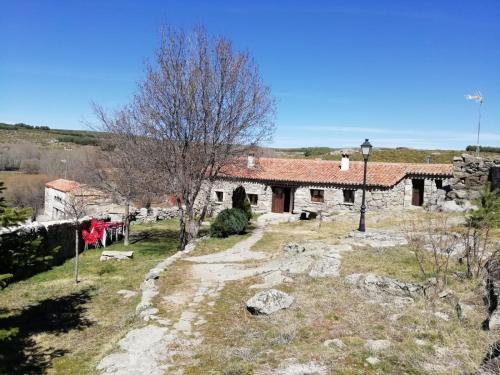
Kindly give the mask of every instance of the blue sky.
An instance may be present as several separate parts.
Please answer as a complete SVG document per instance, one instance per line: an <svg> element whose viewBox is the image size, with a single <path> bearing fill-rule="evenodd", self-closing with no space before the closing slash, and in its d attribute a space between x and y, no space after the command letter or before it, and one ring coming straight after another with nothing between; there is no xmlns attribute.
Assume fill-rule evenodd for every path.
<svg viewBox="0 0 500 375"><path fill-rule="evenodd" d="M377 146L403 146L421 148L461 148L474 143L477 123L477 104L464 100L464 95L480 89L484 96L481 144L500 146L500 2L495 0L472 1L383 1L202 1L52 0L14 1L0 0L0 121L47 125L54 128L84 128L83 120L94 121L90 105L91 100L111 108L127 102L144 74L144 61L150 58L158 43L159 28L165 23L188 28L197 24L204 24L210 33L227 35L238 48L248 50L258 63L264 80L270 87L277 101L277 128L272 145L277 147L318 146L342 147L357 146L367 137Z"/></svg>

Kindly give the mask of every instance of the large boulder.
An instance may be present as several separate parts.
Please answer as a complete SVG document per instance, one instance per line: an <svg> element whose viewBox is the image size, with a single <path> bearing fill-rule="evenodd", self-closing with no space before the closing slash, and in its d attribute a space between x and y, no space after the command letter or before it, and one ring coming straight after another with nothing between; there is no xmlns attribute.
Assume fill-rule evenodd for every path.
<svg viewBox="0 0 500 375"><path fill-rule="evenodd" d="M273 313L279 310L289 308L294 301L294 298L286 293L275 289L271 289L264 291L260 292L255 295L246 302L246 306L249 312L255 315L262 314L268 315Z"/></svg>

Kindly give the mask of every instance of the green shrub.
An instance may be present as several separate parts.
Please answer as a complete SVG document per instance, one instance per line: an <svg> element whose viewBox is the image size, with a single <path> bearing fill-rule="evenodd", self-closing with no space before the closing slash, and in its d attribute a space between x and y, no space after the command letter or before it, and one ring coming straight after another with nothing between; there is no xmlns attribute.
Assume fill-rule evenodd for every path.
<svg viewBox="0 0 500 375"><path fill-rule="evenodd" d="M251 205L245 190L242 186L238 186L233 192L232 199L232 207L234 208L241 209L245 214L248 220L252 219L252 214Z"/></svg>
<svg viewBox="0 0 500 375"><path fill-rule="evenodd" d="M219 213L214 221L211 225L210 230L210 235L213 237L223 238L231 235L244 233L248 222L247 216L243 210L236 208L226 209Z"/></svg>

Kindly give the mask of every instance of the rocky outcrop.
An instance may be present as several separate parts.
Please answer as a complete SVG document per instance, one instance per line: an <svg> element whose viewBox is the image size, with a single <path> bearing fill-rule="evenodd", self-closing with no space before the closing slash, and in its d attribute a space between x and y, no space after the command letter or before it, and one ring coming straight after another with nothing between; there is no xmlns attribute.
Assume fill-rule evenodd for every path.
<svg viewBox="0 0 500 375"><path fill-rule="evenodd" d="M485 300L487 304L489 316L486 322L485 327L491 330L500 330L500 311L499 307L500 289L500 259L492 259L487 262L486 267L487 274L486 275L486 291Z"/></svg>
<svg viewBox="0 0 500 375"><path fill-rule="evenodd" d="M274 289L264 291L260 292L255 295L246 302L246 306L248 310L251 314L257 315L261 314L268 315L276 312L282 309L285 309L291 306L295 298L281 291Z"/></svg>
<svg viewBox="0 0 500 375"><path fill-rule="evenodd" d="M345 278L346 283L353 286L362 293L371 299L376 302L390 302L396 305L403 305L408 303L412 303L414 299L424 295L425 290L421 285L412 283L403 282L398 280L383 276L376 275L371 273L363 274L357 273L349 275Z"/></svg>

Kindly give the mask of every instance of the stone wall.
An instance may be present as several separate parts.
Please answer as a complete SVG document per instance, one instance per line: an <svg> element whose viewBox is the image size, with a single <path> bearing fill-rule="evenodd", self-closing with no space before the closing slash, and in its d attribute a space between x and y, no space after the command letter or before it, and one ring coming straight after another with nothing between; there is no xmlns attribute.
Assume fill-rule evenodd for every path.
<svg viewBox="0 0 500 375"><path fill-rule="evenodd" d="M462 156L453 158L453 163L454 169L453 173L454 177L450 181L450 186L451 190L447 193L447 198L452 199L461 204L479 197L479 192L484 185L489 181L494 182L493 177L497 174L500 167L500 154L493 157L477 157L467 154L462 154Z"/></svg>
<svg viewBox="0 0 500 375"><path fill-rule="evenodd" d="M66 220L47 223L34 222L29 224L19 226L0 229L0 274L10 273L14 275L13 281L19 280L50 268L50 267L61 264L67 259L74 257L75 253L75 225L73 221ZM81 237L81 231L83 228L88 229L90 225L90 220L86 219L79 220L79 250L83 251L84 243Z"/></svg>

